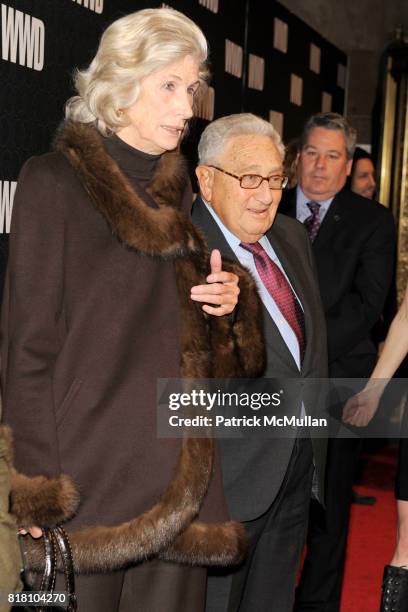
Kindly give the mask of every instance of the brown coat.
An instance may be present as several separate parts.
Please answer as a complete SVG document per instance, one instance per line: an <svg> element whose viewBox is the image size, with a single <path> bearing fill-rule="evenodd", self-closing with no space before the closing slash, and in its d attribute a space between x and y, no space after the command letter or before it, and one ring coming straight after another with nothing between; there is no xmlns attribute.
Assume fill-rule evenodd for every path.
<svg viewBox="0 0 408 612"><path fill-rule="evenodd" d="M99 135L89 126L68 123L58 138L57 152L29 160L22 171L14 204L9 267L2 315L2 367L5 421L14 428L16 467L27 474L54 477L64 472L73 478L82 498L77 514L69 524L70 531L78 530L77 568L88 571L119 566L155 554L200 563L231 563L241 555L241 529L234 523L221 527L189 526L201 509L200 519L213 522L225 519L219 468L213 470L213 442L208 439L192 440L156 439L156 379L162 377L256 376L263 368L263 351L259 321L259 303L249 275L235 265L241 279L240 307L234 320L204 316L199 305L189 300L190 286L204 282L210 268L205 242L179 208L190 193L183 164L178 153L165 154L148 189L136 194L104 148ZM95 550L112 549L111 542L121 544L113 556L103 554L95 560ZM95 524L115 528L96 530ZM174 557L169 546L180 549Z"/></svg>

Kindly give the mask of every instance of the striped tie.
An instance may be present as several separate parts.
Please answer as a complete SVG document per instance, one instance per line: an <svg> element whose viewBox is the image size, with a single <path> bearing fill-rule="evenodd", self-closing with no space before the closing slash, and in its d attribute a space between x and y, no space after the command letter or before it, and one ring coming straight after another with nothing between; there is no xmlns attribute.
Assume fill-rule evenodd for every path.
<svg viewBox="0 0 408 612"><path fill-rule="evenodd" d="M285 276L277 264L273 262L261 245L258 242L254 243L241 243L240 246L251 253L254 257L256 268L263 283L279 309L297 337L300 353L302 363L305 350L305 329L304 314L298 300Z"/></svg>

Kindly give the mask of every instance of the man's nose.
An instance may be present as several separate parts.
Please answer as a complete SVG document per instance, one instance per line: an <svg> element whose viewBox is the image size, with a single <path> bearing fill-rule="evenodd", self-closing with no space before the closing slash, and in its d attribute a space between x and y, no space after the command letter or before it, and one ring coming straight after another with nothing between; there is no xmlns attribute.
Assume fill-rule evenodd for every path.
<svg viewBox="0 0 408 612"><path fill-rule="evenodd" d="M258 200L259 201L266 205L269 205L273 200L273 190L270 189L268 180L267 179L263 179L261 183L257 189L257 194L256 196Z"/></svg>
<svg viewBox="0 0 408 612"><path fill-rule="evenodd" d="M316 166L319 167L324 167L326 164L326 159L324 155L318 155L316 158Z"/></svg>

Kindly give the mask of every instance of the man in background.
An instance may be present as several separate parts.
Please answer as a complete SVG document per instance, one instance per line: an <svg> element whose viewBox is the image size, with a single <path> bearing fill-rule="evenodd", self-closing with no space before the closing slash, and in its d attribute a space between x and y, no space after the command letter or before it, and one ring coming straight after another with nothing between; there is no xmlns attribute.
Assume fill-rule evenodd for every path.
<svg viewBox="0 0 408 612"><path fill-rule="evenodd" d="M305 125L300 143L297 168L298 184L296 188L285 193L280 206L280 212L298 219L307 227L316 261L319 283L326 319L328 339L329 375L333 378L361 378L369 376L375 364L377 352L370 333L381 314L393 273L395 234L392 213L379 203L353 193L345 188L347 177L351 170L356 134L344 117L335 113L321 113L311 117ZM353 476L360 451L361 440L343 439L329 439L327 466L325 510L312 502L308 536L308 549L297 594L296 611L339 612L345 557Z"/></svg>
<svg viewBox="0 0 408 612"><path fill-rule="evenodd" d="M376 192L375 166L371 155L359 146L354 149L353 161L350 175L347 179L346 186L353 192L366 198L373 199ZM372 337L375 344L378 349L378 354L381 354L385 338L388 332L389 327L397 311L396 269L394 265L394 272L393 277L385 302L383 311L380 318L377 322L372 331ZM363 498L354 496L352 501L365 500L360 503L367 503L368 499L375 500L375 498Z"/></svg>
<svg viewBox="0 0 408 612"><path fill-rule="evenodd" d="M351 168L350 176L347 181L347 185L353 192L366 198L373 199L375 194L376 189L375 168L371 155L366 151L360 147L356 147L354 151L352 167Z"/></svg>

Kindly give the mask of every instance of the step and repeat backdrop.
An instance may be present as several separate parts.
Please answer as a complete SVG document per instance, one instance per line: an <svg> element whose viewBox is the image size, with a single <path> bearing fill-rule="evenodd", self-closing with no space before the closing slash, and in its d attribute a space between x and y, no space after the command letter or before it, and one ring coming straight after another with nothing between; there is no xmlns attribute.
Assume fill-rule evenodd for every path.
<svg viewBox="0 0 408 612"><path fill-rule="evenodd" d="M6 0L0 3L1 38L0 65L0 276L4 271L14 195L20 168L28 157L46 152L49 148L56 128L63 116L64 102L73 94L72 75L75 68L87 65L97 49L100 34L107 25L119 17L142 8L168 6L184 12L202 28L209 42L212 79L198 110L198 116L183 147L192 169L195 162L195 148L201 131L209 121L222 115L244 111L253 112L271 121L287 142L298 135L305 120L310 114L324 110L343 112L347 77L347 56L277 2L257 0L173 0L167 3L139 0Z"/></svg>

